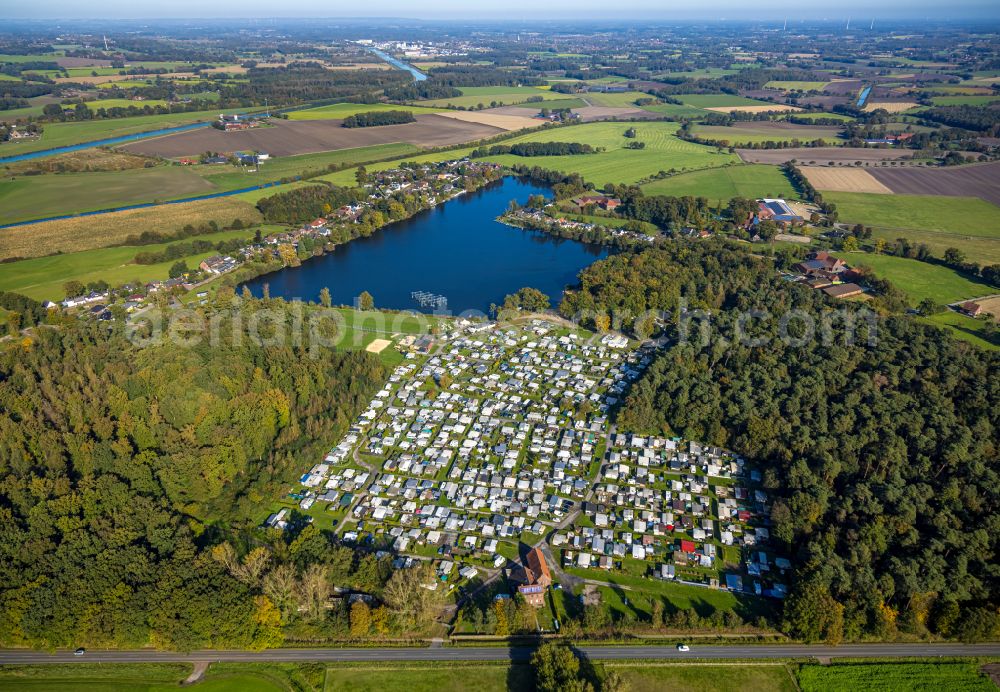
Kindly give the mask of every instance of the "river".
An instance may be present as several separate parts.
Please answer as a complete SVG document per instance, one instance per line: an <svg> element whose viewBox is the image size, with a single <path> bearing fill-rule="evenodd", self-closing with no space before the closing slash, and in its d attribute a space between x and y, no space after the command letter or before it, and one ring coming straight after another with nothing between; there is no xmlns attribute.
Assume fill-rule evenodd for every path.
<svg viewBox="0 0 1000 692"><path fill-rule="evenodd" d="M413 76L415 81L423 81L427 79L426 75L413 66L401 61L377 48L371 47L367 49L381 59L399 69L410 72Z"/></svg>
<svg viewBox="0 0 1000 692"><path fill-rule="evenodd" d="M549 190L510 176L473 193L465 194L434 208L378 230L371 236L351 241L322 256L304 261L300 267L284 269L258 278L246 284L254 295L261 296L266 283L271 296L315 301L322 287L328 287L334 304L351 304L363 290L372 294L376 307L427 311L410 294L417 290L447 297L449 313L458 314L468 310L487 312L491 303L501 304L506 295L528 285L544 292L557 304L565 287L576 283L579 271L596 260L608 256L607 248L508 226L495 221L512 198L524 203L531 194L551 194Z"/></svg>

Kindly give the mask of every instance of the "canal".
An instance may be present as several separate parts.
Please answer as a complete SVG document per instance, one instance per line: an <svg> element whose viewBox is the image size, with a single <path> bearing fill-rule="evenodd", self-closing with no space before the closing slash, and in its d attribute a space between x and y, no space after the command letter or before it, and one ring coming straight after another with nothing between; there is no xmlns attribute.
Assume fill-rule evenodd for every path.
<svg viewBox="0 0 1000 692"><path fill-rule="evenodd" d="M266 283L271 296L289 299L317 300L322 287L329 288L334 304L351 304L363 290L372 294L377 308L428 311L410 295L418 290L446 297L451 315L471 310L487 312L491 303L501 305L505 296L527 285L545 292L556 306L565 287L576 283L579 271L609 253L606 248L508 226L495 221L513 198L524 204L529 195L551 193L545 188L509 176L473 193L466 194L377 231L371 236L351 241L322 256L305 261L300 267L288 268L256 279L246 284L254 295L261 296Z"/></svg>

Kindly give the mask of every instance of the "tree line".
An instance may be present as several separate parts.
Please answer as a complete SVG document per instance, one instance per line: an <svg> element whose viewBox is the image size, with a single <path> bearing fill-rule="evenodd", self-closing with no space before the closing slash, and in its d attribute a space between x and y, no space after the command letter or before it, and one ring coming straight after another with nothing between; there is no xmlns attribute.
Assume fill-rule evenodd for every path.
<svg viewBox="0 0 1000 692"><path fill-rule="evenodd" d="M566 142L520 142L508 145L499 144L475 149L470 155L471 158L481 158L509 154L525 157L578 155L595 153L599 150L586 143Z"/></svg>
<svg viewBox="0 0 1000 692"><path fill-rule="evenodd" d="M346 128L357 128L409 123L417 121L414 115L411 111L401 110L388 110L386 111L374 111L359 113L349 116L343 120L342 126Z"/></svg>

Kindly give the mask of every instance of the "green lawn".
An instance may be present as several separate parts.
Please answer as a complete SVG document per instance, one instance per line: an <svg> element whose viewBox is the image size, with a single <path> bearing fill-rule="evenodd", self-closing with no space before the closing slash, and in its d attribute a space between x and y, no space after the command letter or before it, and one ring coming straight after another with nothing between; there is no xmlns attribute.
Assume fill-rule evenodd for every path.
<svg viewBox="0 0 1000 692"><path fill-rule="evenodd" d="M799 671L798 679L802 692L855 692L862 689L904 692L911 690L948 690L952 692L996 692L997 688L986 676L979 672L979 663L884 663L856 664L836 663L828 666L818 665L803 665Z"/></svg>
<svg viewBox="0 0 1000 692"><path fill-rule="evenodd" d="M220 111L198 111L194 112L177 113L74 122L45 124L43 134L38 140L0 143L0 157L9 156L97 140L110 138L203 121L209 121L217 118Z"/></svg>
<svg viewBox="0 0 1000 692"><path fill-rule="evenodd" d="M492 102L502 103L506 105L513 105L523 103L532 97L540 97L546 100L552 100L563 99L567 95L536 87L498 87L465 87L460 89L462 96L422 101L416 102L414 105L434 107L476 107L481 103L488 108Z"/></svg>
<svg viewBox="0 0 1000 692"><path fill-rule="evenodd" d="M710 665L685 664L635 665L604 662L602 666L605 671L617 671L628 684L630 692L660 692L667 690L674 692L793 692L797 689L793 677L784 664L759 663Z"/></svg>
<svg viewBox="0 0 1000 692"><path fill-rule="evenodd" d="M133 170L24 176L11 180L0 180L0 223L4 223L108 208L136 203L166 200L213 192L214 186L202 177L181 167L159 166L154 168Z"/></svg>
<svg viewBox="0 0 1000 692"><path fill-rule="evenodd" d="M767 82L763 87L789 91L800 91L821 90L829 83L825 81L794 81L776 80Z"/></svg>
<svg viewBox="0 0 1000 692"><path fill-rule="evenodd" d="M963 340L985 349L1000 350L1000 346L987 340L983 334L984 322L953 311L947 311L928 317L919 317L918 320L925 323L949 329L956 338Z"/></svg>
<svg viewBox="0 0 1000 692"><path fill-rule="evenodd" d="M97 664L76 663L67 665L4 666L0 671L0 689L30 692L61 692L68 689L77 692L162 692L179 689L179 684L192 670L191 664ZM286 682L289 678L279 663L258 674L252 671L226 670L216 671L213 664L202 681L188 688L196 692L282 692L289 688Z"/></svg>
<svg viewBox="0 0 1000 692"><path fill-rule="evenodd" d="M541 142L571 142L588 143L595 147L604 147L606 151L594 154L564 156L520 157L512 155L494 156L486 159L508 165L521 164L569 173L576 172L599 187L609 183L632 183L663 170L676 169L695 169L720 166L739 160L735 155L720 153L714 148L683 141L676 137L677 124L665 122L629 123L598 122L530 133L505 142L505 144L528 141ZM633 126L637 134L635 140L647 144L644 150L631 150L623 148L631 140L624 137L624 131Z"/></svg>
<svg viewBox="0 0 1000 692"><path fill-rule="evenodd" d="M174 261L148 265L139 265L131 262L139 252L156 252L165 248L168 243L154 245L115 247L28 259L5 264L0 272L0 290L17 292L38 300L60 300L65 297L62 287L67 280L75 279L85 284L102 279L113 286L130 282L143 282L168 278L168 272ZM254 231L245 229L201 236L197 238L215 242L236 238L253 238ZM202 259L217 253L210 251L184 258L189 267L195 268ZM18 232L16 228L2 232Z"/></svg>
<svg viewBox="0 0 1000 692"><path fill-rule="evenodd" d="M686 95L677 95L675 98L689 105L704 109L718 107L761 106L768 105L779 107L781 104L775 104L765 101L757 100L744 97L738 95L724 94L690 94Z"/></svg>
<svg viewBox="0 0 1000 692"><path fill-rule="evenodd" d="M0 180L0 224L43 217L78 213L140 203L178 199L216 192L240 189L299 175L318 172L331 165L349 165L402 156L419 151L417 147L404 143L387 144L272 159L264 163L258 172L229 165L162 166L133 170L25 176L12 180ZM275 193L274 189L245 193L249 202L263 197Z"/></svg>
<svg viewBox="0 0 1000 692"><path fill-rule="evenodd" d="M634 108L636 99L643 98L651 98L647 93L631 91L633 92L606 93L596 92L586 94L584 98L591 103L596 106L627 108Z"/></svg>
<svg viewBox="0 0 1000 692"><path fill-rule="evenodd" d="M746 614L748 605L750 610L755 610L765 604L762 599L746 597L741 598L728 591L692 586L650 578L626 574L620 571L607 571L599 569L589 569L570 567L565 570L578 576L630 588L626 593L633 604L637 597L661 596L676 609L684 609L693 608L702 615L706 615L717 610L723 612L732 610Z"/></svg>
<svg viewBox="0 0 1000 692"><path fill-rule="evenodd" d="M580 98L563 98L547 100L543 103L531 102L533 103L519 103L514 105L521 108L528 109L541 110L541 108L547 108L551 110L560 109L569 109L582 108L588 105Z"/></svg>
<svg viewBox="0 0 1000 692"><path fill-rule="evenodd" d="M810 142L818 139L829 145L834 145L843 142L838 131L828 129L824 126L804 125L778 129L768 122L758 123L739 123L733 126L697 125L692 126L692 134L708 140L723 141L735 146L769 142L790 142L797 139L803 142Z"/></svg>
<svg viewBox="0 0 1000 692"><path fill-rule="evenodd" d="M931 100L934 105L939 106L962 105L970 105L981 106L1000 101L1000 96L994 95L959 95L955 96L945 96L933 97Z"/></svg>
<svg viewBox="0 0 1000 692"><path fill-rule="evenodd" d="M395 665L352 667L331 666L327 670L325 692L386 692L400 690L411 692L463 692L470 689L485 692L505 692L509 690L530 690L533 686L533 674L530 668L524 665L511 666L505 663L477 663L473 666L467 665L439 664L432 667L415 664L411 666Z"/></svg>
<svg viewBox="0 0 1000 692"><path fill-rule="evenodd" d="M926 242L939 257L948 246L963 249L970 259L984 263L1000 262L1000 208L981 199L943 196L887 195L862 193L824 192L824 199L837 205L841 222L868 224L877 228L876 235L890 240L904 236L915 242ZM924 232L911 234L910 229Z"/></svg>
<svg viewBox="0 0 1000 692"><path fill-rule="evenodd" d="M754 165L738 165L680 174L648 183L642 186L643 192L648 195L656 195L705 197L713 201L726 200L735 197L755 198L762 197L796 198L797 194L788 179L778 166L756 164Z"/></svg>
<svg viewBox="0 0 1000 692"><path fill-rule="evenodd" d="M163 100L152 99L141 101L134 101L130 99L122 98L109 98L86 102L87 107L96 112L99 108L127 108L131 106L138 108L160 106L164 106L167 102Z"/></svg>
<svg viewBox="0 0 1000 692"><path fill-rule="evenodd" d="M924 299L929 298L939 304L948 304L971 298L1000 292L1000 287L996 287L977 279L971 279L948 267L896 256L856 252L854 253L836 253L851 266L865 265L871 268L877 276L887 279L900 289L905 292L914 306Z"/></svg>
<svg viewBox="0 0 1000 692"><path fill-rule="evenodd" d="M668 117L692 119L703 118L708 114L702 109L694 106L682 104L662 103L640 107L643 110L656 113Z"/></svg>
<svg viewBox="0 0 1000 692"><path fill-rule="evenodd" d="M318 107L289 112L287 117L291 120L309 120L342 119L357 113L366 112L396 110L408 111L415 114L440 112L442 108L425 107L390 104L371 104L338 103Z"/></svg>

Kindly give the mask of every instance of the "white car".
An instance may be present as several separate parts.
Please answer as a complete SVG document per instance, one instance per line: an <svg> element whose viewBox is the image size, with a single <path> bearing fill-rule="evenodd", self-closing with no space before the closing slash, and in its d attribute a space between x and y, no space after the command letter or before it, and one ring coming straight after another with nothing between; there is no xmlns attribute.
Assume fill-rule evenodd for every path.
<svg viewBox="0 0 1000 692"><path fill-rule="evenodd" d="M86 653L84 648L79 648L74 651L74 655L77 656L82 656Z"/></svg>
<svg viewBox="0 0 1000 692"><path fill-rule="evenodd" d="M678 644L676 648L680 652L686 652L690 651L690 647L686 644L681 643L683 644Z"/></svg>

